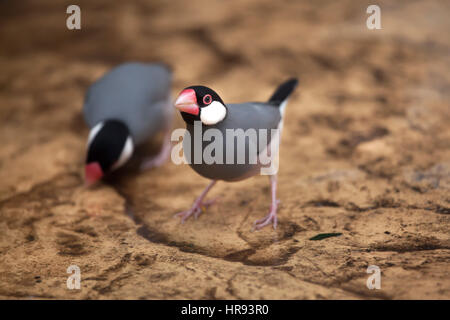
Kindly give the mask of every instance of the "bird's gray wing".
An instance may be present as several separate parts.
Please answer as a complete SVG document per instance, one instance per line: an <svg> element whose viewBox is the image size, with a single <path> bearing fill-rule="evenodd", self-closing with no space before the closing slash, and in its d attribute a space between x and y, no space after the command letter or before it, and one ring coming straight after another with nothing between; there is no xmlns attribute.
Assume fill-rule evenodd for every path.
<svg viewBox="0 0 450 320"><path fill-rule="evenodd" d="M272 133L271 129L278 129L282 120L280 110L278 107L265 103L244 103L240 104L231 104L227 105L227 115L225 119L216 125L203 127L203 137L208 129L217 129L221 134L223 142L222 154L223 164L216 163L210 164L201 163L199 164L192 163L191 166L194 170L203 176L212 179L231 181L235 181L240 180L252 175L256 174L261 167L259 160L259 156L267 147L271 140ZM189 124L187 128L191 136L191 144L190 149L185 147L185 153L189 159L195 153L193 143L200 137L194 136L194 128ZM261 131L265 131L266 135L266 140L260 143L261 135ZM203 140L202 145L204 150L212 142Z"/></svg>
<svg viewBox="0 0 450 320"><path fill-rule="evenodd" d="M280 109L276 106L266 103L243 103L241 104L233 104L227 105L228 110L226 119L218 125L221 131L229 129L235 130L234 142L232 145L234 149L233 153L236 161L239 155L245 153L246 163L250 163L255 161L253 156L252 147L256 149L256 154L258 163L261 154L267 155L267 148L271 146L272 151L277 151L282 121L282 117ZM242 142L242 135L244 135L245 141L245 148L238 144L240 138ZM230 148L227 144L224 154L229 152ZM229 138L225 134L225 144ZM270 145L272 141L275 145ZM237 169L244 170L242 167Z"/></svg>
<svg viewBox="0 0 450 320"><path fill-rule="evenodd" d="M250 103L232 104L227 104L227 116L224 121L223 121L216 126L219 128L231 128L235 129L238 128L247 129L252 128L257 130L262 129L276 129L280 123L281 117L280 109L276 106L266 103L248 102Z"/></svg>

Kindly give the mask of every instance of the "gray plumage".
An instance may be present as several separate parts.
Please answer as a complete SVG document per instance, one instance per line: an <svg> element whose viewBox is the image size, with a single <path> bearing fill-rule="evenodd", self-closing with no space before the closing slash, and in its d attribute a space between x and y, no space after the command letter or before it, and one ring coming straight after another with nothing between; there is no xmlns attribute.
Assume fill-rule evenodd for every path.
<svg viewBox="0 0 450 320"><path fill-rule="evenodd" d="M202 139L202 137L194 137L194 125L187 123L187 130L191 136L191 146L186 144L187 139L184 139L183 148L187 159L192 159L190 165L196 172L205 177L214 180L236 181L241 180L258 173L261 165L258 159L253 159L253 163L250 162L250 151L252 143L258 156L271 142L271 129L275 129L279 128L282 120L282 116L280 108L269 103L249 103L231 104L227 104L227 115L225 119L215 125L207 126L203 126L203 135L207 129L217 129L222 133L223 139L223 164L207 164L203 163L197 164L194 163L194 139ZM245 140L245 164L238 164L238 137L234 137L234 150L227 150L227 129L241 129L245 132L248 129L256 129L256 137L250 134ZM267 144L263 144L261 149L258 133L260 129L265 129L267 133ZM227 154L233 151L234 158L231 164L226 164ZM203 140L203 149L212 142ZM242 148L239 151L243 152Z"/></svg>
<svg viewBox="0 0 450 320"><path fill-rule="evenodd" d="M91 128L103 120L114 119L124 122L130 131L134 144L139 144L158 133L167 126L172 115L170 92L172 75L170 71L162 64L125 63L108 72L91 86L86 94L83 112L86 122Z"/></svg>

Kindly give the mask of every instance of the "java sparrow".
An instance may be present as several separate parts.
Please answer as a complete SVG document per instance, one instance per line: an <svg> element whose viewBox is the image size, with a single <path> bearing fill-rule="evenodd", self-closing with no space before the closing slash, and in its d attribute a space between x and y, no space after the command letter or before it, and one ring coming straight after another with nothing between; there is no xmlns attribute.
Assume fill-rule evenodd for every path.
<svg viewBox="0 0 450 320"><path fill-rule="evenodd" d="M158 155L142 163L141 167L146 168L161 165L167 158L170 153L170 147L169 132L172 120L173 110L170 93L172 77L171 72L167 67L161 64L133 63L121 64L107 73L90 86L85 97L83 112L86 123L91 128L87 143L87 153L85 167L85 180L87 185L94 183L110 172L115 170L124 165L131 157L136 147L161 132L166 132L162 149Z"/></svg>
<svg viewBox="0 0 450 320"><path fill-rule="evenodd" d="M238 149L239 145L235 143L231 145L234 150L230 150L226 143L228 130L246 130L250 129L271 131L271 129L277 129L281 131L283 119L283 113L288 99L298 84L297 79L290 79L279 86L267 102L251 102L235 104L225 104L219 95L210 88L203 86L191 86L184 89L179 95L175 102L175 106L181 113L182 118L186 123L186 131L183 141L183 152L189 159L189 164L196 172L212 181L196 200L190 209L176 214L180 218L182 223L193 214L196 219L201 212L202 208L210 205L212 201L204 201L206 195L215 184L217 180L234 181L245 179L258 173L261 166L259 162L249 162L252 142L257 149L257 155L261 153L262 149L270 147L273 153L278 151L279 135L277 139L273 136L265 141L265 145L261 146L259 135L256 142L248 140ZM197 162L192 160L192 154L196 152L194 145L199 143L203 151L211 139L204 139L205 132L211 127L220 131L223 141L223 159L227 158L227 153L233 152L230 157L235 161L216 161L212 163L203 161ZM276 172L270 174L272 201L269 214L262 219L255 221L252 229L259 229L271 223L275 229L277 225L277 206L279 202L276 197L277 177ZM246 153L247 161L243 163L236 162L237 155ZM201 135L195 132L196 125L202 125Z"/></svg>

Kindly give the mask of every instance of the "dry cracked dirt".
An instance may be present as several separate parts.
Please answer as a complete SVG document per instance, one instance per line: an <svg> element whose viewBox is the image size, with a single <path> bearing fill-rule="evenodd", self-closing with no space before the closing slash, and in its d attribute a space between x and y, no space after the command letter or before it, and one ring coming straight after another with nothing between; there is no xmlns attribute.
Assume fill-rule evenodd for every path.
<svg viewBox="0 0 450 320"><path fill-rule="evenodd" d="M23 1L0 1L0 298L95 299L450 299L450 59L450 3L442 1L377 1L381 8L382 30L367 30L366 23L368 1L279 1L265 0L221 1L167 1L78 1L82 12L82 30L70 31L65 27L67 1ZM87 129L81 116L84 93L90 84L115 65L127 61L165 61L175 70L173 95L189 84L200 83L214 87L226 102L267 99L276 85L290 76L298 76L301 84L287 107L280 156L279 187L279 228L251 232L252 222L266 214L271 204L268 177L260 176L237 183L219 183L209 195L220 200L199 217L182 225L172 215L187 208L208 182L185 165L177 166L170 162L160 168L139 174L133 163L97 187L86 189L83 184L83 166ZM67 267L76 264L81 270L81 290L70 290L66 288ZM366 286L368 265L380 266L381 290L369 290ZM338 236L315 241L309 239L321 233L342 233ZM174 127L184 127L179 114ZM147 148L158 150L157 142Z"/></svg>

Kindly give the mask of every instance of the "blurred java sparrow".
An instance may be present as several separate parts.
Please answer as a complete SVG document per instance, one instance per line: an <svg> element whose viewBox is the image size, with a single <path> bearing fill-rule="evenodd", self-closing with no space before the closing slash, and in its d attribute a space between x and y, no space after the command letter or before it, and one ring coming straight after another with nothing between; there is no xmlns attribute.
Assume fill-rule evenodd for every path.
<svg viewBox="0 0 450 320"><path fill-rule="evenodd" d="M162 149L158 155L142 163L142 169L160 165L165 161L170 153L170 147L169 132L171 124L173 111L170 94L172 74L163 64L124 63L111 70L94 83L88 90L85 99L83 111L85 120L91 129L88 137L85 170L85 178L86 184L90 185L112 171L117 169L126 163L132 155L136 146L152 138L162 131L166 132Z"/></svg>
<svg viewBox="0 0 450 320"><path fill-rule="evenodd" d="M264 149L269 149L269 153L278 152L278 146L283 119L283 113L287 100L298 84L297 79L291 79L278 87L267 103L251 102L235 104L225 104L217 93L211 89L203 86L191 86L184 89L179 95L174 106L180 111L183 119L186 123L186 131L183 141L183 148L185 156L190 159L189 163L196 172L212 181L196 200L190 209L177 214L181 219L182 223L193 214L195 218L201 213L202 208L210 205L211 201L204 202L205 196L215 184L217 180L234 181L245 179L258 173L262 164L258 161L252 163L248 160L244 163L236 161L237 157L243 153L250 159L251 146L256 146L258 158ZM192 161L191 155L195 153L195 144L200 143L202 153L212 139L204 139L204 133L213 128L220 131L223 141L223 160L230 154L233 161L200 162ZM278 134L277 138L268 134L264 145L260 145L260 139L259 134L256 138L250 136L240 148L235 139L231 150L225 140L231 141L227 134L230 129L234 132L251 129L258 131L262 130L267 132L278 129ZM275 229L277 225L277 209L278 201L276 197L277 176L276 172L270 173L272 202L269 214L262 219L255 221L253 228L259 229L271 223ZM195 125L201 125L202 131L200 135L195 130Z"/></svg>

